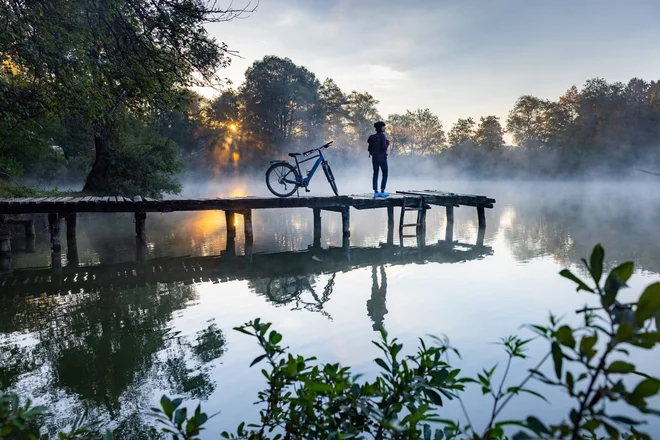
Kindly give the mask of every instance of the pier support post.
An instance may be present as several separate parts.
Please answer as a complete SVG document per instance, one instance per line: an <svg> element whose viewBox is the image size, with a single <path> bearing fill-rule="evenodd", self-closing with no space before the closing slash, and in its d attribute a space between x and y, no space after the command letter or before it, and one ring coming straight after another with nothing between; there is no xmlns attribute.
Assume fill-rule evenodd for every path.
<svg viewBox="0 0 660 440"><path fill-rule="evenodd" d="M147 245L146 222L147 214L144 212L136 212L135 215L136 244L136 261L141 262L146 261L147 255Z"/></svg>
<svg viewBox="0 0 660 440"><path fill-rule="evenodd" d="M313 208L313 248L317 249L321 247L322 223L321 214L321 210L318 208Z"/></svg>
<svg viewBox="0 0 660 440"><path fill-rule="evenodd" d="M452 245L453 243L454 218L454 205L449 206L449 204L446 208L446 217L447 221L446 223L445 240L447 244Z"/></svg>
<svg viewBox="0 0 660 440"><path fill-rule="evenodd" d="M0 255L11 255L11 234L10 230L6 229L0 229Z"/></svg>
<svg viewBox="0 0 660 440"><path fill-rule="evenodd" d="M35 229L34 220L29 220L24 222L23 227L24 225L26 244L26 253L36 253L36 234Z"/></svg>
<svg viewBox="0 0 660 440"><path fill-rule="evenodd" d="M35 229L34 220L28 220L24 222L25 237L28 238L33 238L36 236Z"/></svg>
<svg viewBox="0 0 660 440"><path fill-rule="evenodd" d="M485 213L485 209L483 205L478 205L477 207L478 219L479 229L485 229L486 225Z"/></svg>
<svg viewBox="0 0 660 440"><path fill-rule="evenodd" d="M387 209L388 222L387 225L387 244L391 246L392 244L393 246L394 230L394 207L392 206L388 206Z"/></svg>
<svg viewBox="0 0 660 440"><path fill-rule="evenodd" d="M77 246L76 232L77 226L77 213L70 213L65 215L61 214L65 219L66 227L67 249L67 265L72 266L78 266L79 262Z"/></svg>
<svg viewBox="0 0 660 440"><path fill-rule="evenodd" d="M345 237L350 237L350 207L346 206L342 208L341 212L342 218L342 236Z"/></svg>
<svg viewBox="0 0 660 440"><path fill-rule="evenodd" d="M74 238L76 237L77 221L77 213L70 213L65 215L64 216L66 225L67 239L72 237Z"/></svg>
<svg viewBox="0 0 660 440"><path fill-rule="evenodd" d="M247 210L243 212L244 229L245 243L245 256L251 261L252 256L253 242L252 212L252 210Z"/></svg>
<svg viewBox="0 0 660 440"><path fill-rule="evenodd" d="M236 252L235 248L236 228L235 224L236 216L236 211L225 211L226 225L226 248L227 256L235 256Z"/></svg>
<svg viewBox="0 0 660 440"><path fill-rule="evenodd" d="M417 220L416 234L419 235L424 234L426 230L426 221L427 209L423 207L422 208L418 213Z"/></svg>
<svg viewBox="0 0 660 440"><path fill-rule="evenodd" d="M60 221L59 214L53 213L49 213L48 216L49 228L51 243L53 251L57 250L58 252L61 248L60 235Z"/></svg>

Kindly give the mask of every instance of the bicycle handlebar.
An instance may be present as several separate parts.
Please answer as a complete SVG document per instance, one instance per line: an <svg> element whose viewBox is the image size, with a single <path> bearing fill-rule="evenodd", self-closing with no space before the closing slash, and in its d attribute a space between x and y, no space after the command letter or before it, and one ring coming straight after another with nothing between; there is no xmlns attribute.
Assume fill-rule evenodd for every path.
<svg viewBox="0 0 660 440"><path fill-rule="evenodd" d="M321 147L309 150L302 153L303 156L307 156L312 153L316 151L320 151L321 149L328 148L333 142L334 141L330 141L322 146Z"/></svg>

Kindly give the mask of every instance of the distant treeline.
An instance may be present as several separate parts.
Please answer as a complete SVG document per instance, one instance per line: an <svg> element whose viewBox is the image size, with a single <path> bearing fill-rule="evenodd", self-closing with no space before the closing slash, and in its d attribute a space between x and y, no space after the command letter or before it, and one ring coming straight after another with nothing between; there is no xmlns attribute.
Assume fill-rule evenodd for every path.
<svg viewBox="0 0 660 440"><path fill-rule="evenodd" d="M147 118L126 106L116 107L109 136L112 147L110 161L111 171L101 190L126 194L158 194L178 191L177 174L185 172L207 178L217 175L263 168L268 160L333 139L335 160L366 155L366 138L373 129L373 121L383 119L387 122L392 155L414 162L416 157L423 156L440 169L449 165L457 170L478 172L481 177L509 176L513 173L534 176L575 176L586 170L621 169L648 160L660 145L660 82L633 78L627 83L610 83L600 78L589 80L580 90L573 85L557 102L526 95L518 99L504 124L494 115L458 119L447 132L437 116L428 109L410 110L384 118L378 111L378 101L368 92L345 92L331 79L320 82L312 72L286 58L269 56L255 62L245 73L245 81L238 89L227 89L214 99L206 99L188 89L179 98L178 106L166 111L154 112ZM98 143L93 120L75 108L57 115L47 113L0 124L0 171L16 178L31 177L45 182L66 181L81 186L98 156ZM5 62L0 80L7 84L12 74L12 66ZM504 132L510 133L516 145L505 145Z"/></svg>

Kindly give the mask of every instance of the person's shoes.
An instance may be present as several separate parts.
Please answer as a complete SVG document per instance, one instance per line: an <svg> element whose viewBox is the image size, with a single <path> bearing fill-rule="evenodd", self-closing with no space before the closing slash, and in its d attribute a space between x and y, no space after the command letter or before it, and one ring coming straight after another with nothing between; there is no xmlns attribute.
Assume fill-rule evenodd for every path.
<svg viewBox="0 0 660 440"><path fill-rule="evenodd" d="M376 191L375 190L374 195L375 198L380 197L380 193Z"/></svg>
<svg viewBox="0 0 660 440"><path fill-rule="evenodd" d="M380 193L380 197L388 197L389 195L389 193L387 193L383 191L383 192Z"/></svg>

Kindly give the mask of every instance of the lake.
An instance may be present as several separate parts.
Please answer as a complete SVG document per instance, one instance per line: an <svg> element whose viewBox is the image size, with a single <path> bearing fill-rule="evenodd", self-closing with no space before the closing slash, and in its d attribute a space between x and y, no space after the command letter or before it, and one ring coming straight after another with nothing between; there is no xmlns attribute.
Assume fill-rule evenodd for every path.
<svg viewBox="0 0 660 440"><path fill-rule="evenodd" d="M444 181L432 178L409 180L392 178L390 189L435 189L484 195L498 199L494 209L486 211L487 225L483 246L477 246L477 210L465 207L456 210L452 247L445 242L446 221L443 208L429 210L424 247L420 249L415 238L405 240L402 249L395 233L395 247L380 246L387 241L387 210L352 211L351 250L342 249L341 216L323 211L322 252L309 251L313 234L311 209L254 211L253 215L254 243L246 256L240 215L235 252L226 251L225 216L222 212L148 214L148 263L136 263L135 232L132 215L80 215L78 223L77 254L74 258L64 243L60 257L64 270L73 260L89 268L89 279L76 280L90 287L62 292L48 280L52 258L45 222L37 222L35 253L25 253L22 237L14 239L13 276L17 280L31 269L45 278L35 289L3 288L0 316L0 385L54 408L50 429L65 426L80 408L122 430L122 438L136 438L147 429L138 413L155 404L163 393L187 397L191 405L201 400L206 413L221 412L208 422L204 438L218 438L219 431L234 429L241 420L257 421L256 394L265 384L258 367L247 368L259 352L254 340L231 329L257 317L273 323L292 352L353 366L355 372L373 377L378 350L372 343L381 327L404 343L406 352L416 349L418 336L446 335L463 357L452 361L468 375L507 359L497 341L510 334L532 335L520 325L547 322L550 311L571 323L579 319L574 311L596 301L557 274L563 268L578 270L579 258L588 257L595 243L604 245L608 269L623 261L634 260L637 269L621 298L634 301L645 286L660 279L660 182L496 182ZM568 414L567 397L536 382L532 385L553 403L521 395L501 414L504 419L534 414L551 423ZM216 183L187 183L183 196L264 195L265 185L238 178ZM464 397L473 424L481 428L490 414L490 403L474 385ZM529 360L514 364L509 378L512 386L548 351L543 340L530 343ZM647 373L659 375L658 353L633 352L630 357ZM440 411L445 418L464 419L459 407L452 402ZM355 184L342 186L349 176L338 176L341 193L364 191ZM328 194L327 184L318 179L313 194ZM649 419L648 432L660 433L660 421ZM623 409L621 413L644 417Z"/></svg>

